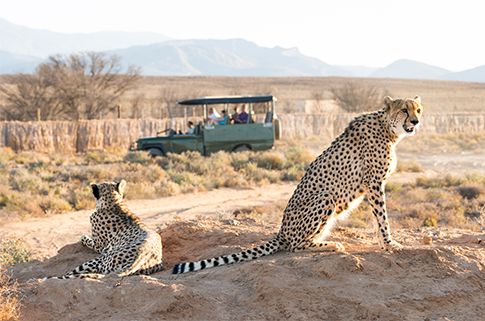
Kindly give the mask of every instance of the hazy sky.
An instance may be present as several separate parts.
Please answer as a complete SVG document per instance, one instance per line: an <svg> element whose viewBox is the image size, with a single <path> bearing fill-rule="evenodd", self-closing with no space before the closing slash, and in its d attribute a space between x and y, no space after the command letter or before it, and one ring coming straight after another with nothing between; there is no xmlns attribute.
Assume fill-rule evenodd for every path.
<svg viewBox="0 0 485 321"><path fill-rule="evenodd" d="M314 57L333 65L363 65L373 67L383 67L399 59L411 59L455 71L459 71L485 65L485 0L359 0L300 0L296 1L276 0L171 0L167 1L131 0L0 0L0 16L14 23L32 28L67 33L91 33L101 31L146 31L155 32L177 39L220 39L243 38L265 47L281 46L285 48L298 47L301 53Z"/></svg>

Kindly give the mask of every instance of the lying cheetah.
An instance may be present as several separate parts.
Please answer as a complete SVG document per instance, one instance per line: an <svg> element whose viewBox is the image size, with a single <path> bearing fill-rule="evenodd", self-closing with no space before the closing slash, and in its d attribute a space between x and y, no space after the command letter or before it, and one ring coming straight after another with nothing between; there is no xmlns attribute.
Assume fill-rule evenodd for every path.
<svg viewBox="0 0 485 321"><path fill-rule="evenodd" d="M325 239L336 220L356 207L366 194L371 206L375 224L375 231L379 246L387 250L402 249L402 245L392 240L389 227L385 203L385 181L394 169L396 164L395 148L402 137L413 135L417 129L422 112L421 99L417 96L413 99L400 99L394 100L390 97L384 97L384 108L376 112L362 115L353 120L342 134L319 156L310 165L285 208L281 229L275 238L260 246L239 253L196 262L175 264L171 273L176 274L199 270L220 265L257 259L262 256L272 254L279 250L287 250L292 252L309 251L343 251L342 243L326 242Z"/></svg>
<svg viewBox="0 0 485 321"><path fill-rule="evenodd" d="M92 238L85 235L81 237L81 243L102 255L79 266L74 270L59 278L63 279L75 277L82 277L99 278L110 273L117 273L121 277L136 274L148 275L163 270L163 265L161 236L147 228L136 215L129 210L123 200L123 192L127 183L123 180L119 183L111 183L91 184L92 191L96 201L96 211L89 217L92 228Z"/></svg>

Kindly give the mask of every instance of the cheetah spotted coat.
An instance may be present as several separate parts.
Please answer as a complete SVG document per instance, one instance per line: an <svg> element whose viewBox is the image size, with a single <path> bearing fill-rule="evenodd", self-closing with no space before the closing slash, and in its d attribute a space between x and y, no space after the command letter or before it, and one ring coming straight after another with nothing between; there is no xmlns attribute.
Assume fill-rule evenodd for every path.
<svg viewBox="0 0 485 321"><path fill-rule="evenodd" d="M119 183L111 183L91 184L92 190L96 200L96 210L90 217L92 229L92 238L85 235L81 237L81 243L101 254L99 257L82 264L74 270L59 278L63 279L77 277L99 278L110 273L116 273L121 277L136 274L151 274L163 270L162 243L160 235L152 231L134 214L129 210L123 200L123 191L127 183L123 180Z"/></svg>
<svg viewBox="0 0 485 321"><path fill-rule="evenodd" d="M173 275L226 264L257 259L262 256L272 254L279 250L287 250L292 252L305 251L344 251L342 244L334 242L326 242L325 239L336 220L357 206L361 199L366 195L371 206L378 243L383 250L402 249L402 245L391 239L385 203L385 182L396 165L395 147L404 136L415 134L422 112L421 99L417 96L413 99L393 99L385 96L383 109L376 112L362 115L353 120L342 134L319 156L309 166L285 208L281 229L274 239L260 246L239 253L196 262L176 264L172 270Z"/></svg>

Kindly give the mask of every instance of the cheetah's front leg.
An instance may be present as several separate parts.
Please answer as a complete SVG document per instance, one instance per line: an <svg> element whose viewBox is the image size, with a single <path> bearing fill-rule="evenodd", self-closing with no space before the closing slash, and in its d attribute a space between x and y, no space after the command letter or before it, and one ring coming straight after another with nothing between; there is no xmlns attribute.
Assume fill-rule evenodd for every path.
<svg viewBox="0 0 485 321"><path fill-rule="evenodd" d="M384 184L379 185L375 184L370 187L370 191L368 194L369 201L371 206L374 220L374 224L376 236L378 240L378 243L381 249L390 250L398 250L404 248L401 244L395 241L391 238L385 202L385 193Z"/></svg>

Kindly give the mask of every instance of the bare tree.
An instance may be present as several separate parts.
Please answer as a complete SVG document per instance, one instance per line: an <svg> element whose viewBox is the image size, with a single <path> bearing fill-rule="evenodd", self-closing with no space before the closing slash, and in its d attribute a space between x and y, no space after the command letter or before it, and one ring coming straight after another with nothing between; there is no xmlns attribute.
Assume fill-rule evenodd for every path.
<svg viewBox="0 0 485 321"><path fill-rule="evenodd" d="M313 93L312 94L312 100L314 101L314 105L312 107L312 112L315 113L323 113L325 112L324 99L324 94L321 92L315 92Z"/></svg>
<svg viewBox="0 0 485 321"><path fill-rule="evenodd" d="M344 83L342 87L338 88L332 88L331 91L338 105L347 112L361 112L370 110L379 105L383 97L386 95L387 91L373 86L368 86L355 82L349 81Z"/></svg>
<svg viewBox="0 0 485 321"><path fill-rule="evenodd" d="M17 86L13 89L6 86L0 86L0 92L4 94L9 107L5 112L8 118L20 120L35 120L39 110L43 120L82 118L92 119L98 118L101 113L110 111L115 109L121 96L128 90L134 87L135 82L139 78L140 70L130 65L125 73L121 73L122 69L119 57L115 55L105 58L103 53L87 52L89 53L74 54L67 57L58 55L49 57L48 61L39 65L36 69L34 75L17 74L11 76L8 82Z"/></svg>
<svg viewBox="0 0 485 321"><path fill-rule="evenodd" d="M174 108L176 108L176 102L181 99L179 98L180 94L177 88L173 86L168 86L170 87L164 87L159 93L157 100L160 104L163 104L167 111L168 117L169 118L170 118L174 117L173 113L175 112Z"/></svg>
<svg viewBox="0 0 485 321"><path fill-rule="evenodd" d="M129 101L131 109L131 117L134 119L138 119L142 117L142 110L144 103L145 105L146 97L144 93L136 93Z"/></svg>
<svg viewBox="0 0 485 321"><path fill-rule="evenodd" d="M55 94L58 81L55 75L45 65L41 64L36 69L36 74L32 75L19 73L14 75L7 76L7 82L16 85L11 87L4 85L0 87L0 91L4 96L7 103L3 111L4 114L8 120L22 120L27 121L38 120L38 116L41 115L41 120L62 119L69 119L74 111L69 108L65 108L60 100L59 96Z"/></svg>
<svg viewBox="0 0 485 321"><path fill-rule="evenodd" d="M167 87L163 87L160 91L157 100L158 103L162 104L166 108L167 112L169 118L176 117L180 117L184 116L184 109L176 103L176 102L185 100L198 98L207 95L207 91L199 89L193 88L188 88L184 91L180 91L179 87L169 86Z"/></svg>

